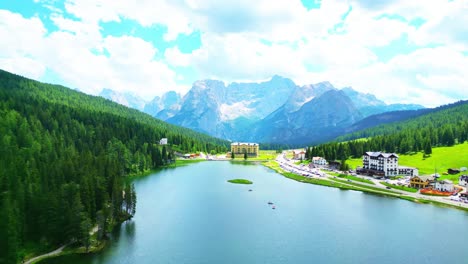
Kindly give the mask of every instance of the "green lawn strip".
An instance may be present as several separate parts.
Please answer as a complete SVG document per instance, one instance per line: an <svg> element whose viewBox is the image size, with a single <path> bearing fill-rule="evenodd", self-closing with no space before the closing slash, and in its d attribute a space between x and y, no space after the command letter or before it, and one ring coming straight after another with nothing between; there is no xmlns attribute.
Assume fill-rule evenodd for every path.
<svg viewBox="0 0 468 264"><path fill-rule="evenodd" d="M373 193L377 194L382 195L386 193L391 194L400 194L400 193L377 188L359 184L355 183L355 184L345 181L334 179L336 182L324 179L310 178L284 171L276 162L264 162L263 165L272 169L286 177L297 181L302 182L325 186L351 190L361 191Z"/></svg>
<svg viewBox="0 0 468 264"><path fill-rule="evenodd" d="M236 184L253 184L253 182L245 179L230 179L232 180L228 180L228 182Z"/></svg>
<svg viewBox="0 0 468 264"><path fill-rule="evenodd" d="M375 183L370 180L364 179L356 176L343 174L341 173L332 172L321 170L323 171L327 174L341 178L343 178L352 180L369 184L375 185Z"/></svg>
<svg viewBox="0 0 468 264"><path fill-rule="evenodd" d="M260 150L258 154L258 157L248 157L246 161L266 161L275 160L276 158L279 154L274 150ZM236 154L238 155L235 155L235 159L230 159L233 161L244 161L244 155L240 154Z"/></svg>
<svg viewBox="0 0 468 264"><path fill-rule="evenodd" d="M350 182L336 178L328 178L331 180L343 183L352 185L358 187L373 190L381 192L384 192L394 194L401 194L401 193L389 190L376 187L369 186L353 182Z"/></svg>
<svg viewBox="0 0 468 264"><path fill-rule="evenodd" d="M185 165L207 161L206 159L177 159L175 163L176 164L170 164L167 166L180 166Z"/></svg>
<svg viewBox="0 0 468 264"><path fill-rule="evenodd" d="M418 191L417 189L411 188L409 187L396 185L387 183L382 181L383 182L380 182L382 185L390 187L394 189L402 190L405 191L415 193L419 192Z"/></svg>
<svg viewBox="0 0 468 264"><path fill-rule="evenodd" d="M460 209L468 212L468 208L460 206L449 204L441 202L423 199L406 196L403 195L398 198L402 199L418 203L427 204L432 204L443 207Z"/></svg>

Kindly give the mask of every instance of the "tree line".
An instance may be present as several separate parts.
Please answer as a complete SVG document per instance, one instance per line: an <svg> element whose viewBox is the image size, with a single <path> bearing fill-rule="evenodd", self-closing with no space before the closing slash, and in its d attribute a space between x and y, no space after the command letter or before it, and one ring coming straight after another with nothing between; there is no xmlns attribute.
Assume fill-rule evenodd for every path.
<svg viewBox="0 0 468 264"><path fill-rule="evenodd" d="M427 155L432 154L432 147L445 146L451 146L465 142L468 138L468 102L462 102L448 109L444 109L436 113L432 113L407 121L384 125L368 129L339 138L338 140L349 140L342 142L332 142L312 147L306 149L306 158L310 159L315 156L321 156L328 160L345 160L351 157L357 158L362 156L365 151L379 151L403 154L415 152L422 152Z"/></svg>
<svg viewBox="0 0 468 264"><path fill-rule="evenodd" d="M97 97L89 96L64 87L39 83L4 71L0 71L0 204L0 263L16 263L29 252L25 249L28 244L55 246L70 242L89 247L91 228L97 227L97 237L102 240L114 225L135 215L137 197L134 186L128 179L128 175L137 174L166 165L173 157L173 151L226 151L228 142L165 123L139 112ZM161 146L157 143L161 137L167 137L172 146Z"/></svg>

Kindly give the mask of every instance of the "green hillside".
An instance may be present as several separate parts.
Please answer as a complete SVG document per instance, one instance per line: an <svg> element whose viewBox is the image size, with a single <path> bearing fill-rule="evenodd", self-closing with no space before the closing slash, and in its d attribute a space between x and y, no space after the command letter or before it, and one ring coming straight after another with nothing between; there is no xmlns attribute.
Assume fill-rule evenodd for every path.
<svg viewBox="0 0 468 264"><path fill-rule="evenodd" d="M166 123L139 112L98 97L94 97L60 86L40 83L0 70L0 263L15 263L19 260L69 242L88 247L96 246L99 241L104 239L113 226L135 214L136 194L127 176L141 173L164 166L174 157L174 150L187 151L226 151L228 142ZM167 137L172 146L162 146L155 144L162 137ZM89 232L93 227L97 227L96 237L91 240Z"/></svg>
<svg viewBox="0 0 468 264"><path fill-rule="evenodd" d="M360 158L365 151L379 151L402 154L409 154L423 152L427 154L431 154L432 148L445 146L450 147L465 142L468 138L468 101L462 101L454 104L442 107L437 111L405 121L388 124L369 129L340 138L341 142L332 142L309 148L307 152L309 158L315 156L320 156L324 157L328 160L343 160L351 157ZM361 137L356 139L350 139L354 137Z"/></svg>
<svg viewBox="0 0 468 264"><path fill-rule="evenodd" d="M418 169L420 175L427 175L432 174L436 171L441 175L441 179L449 179L458 184L458 178L462 173L455 175L442 175L442 173L447 172L447 169L452 168L468 167L468 142L456 145L451 147L438 147L432 149L432 154L428 157L424 157L423 153L418 153L410 155L399 155L399 165L419 168ZM362 158L356 158L347 160L348 164L353 168L357 166L362 166ZM468 172L464 173L468 175Z"/></svg>
<svg viewBox="0 0 468 264"><path fill-rule="evenodd" d="M366 138L384 135L390 135L402 132L403 131L412 130L414 131L424 129L422 130L434 129L454 124L465 123L468 121L468 101L458 101L460 102L439 107L424 115L404 121L380 125L345 135L339 137L334 141L341 142L357 139Z"/></svg>

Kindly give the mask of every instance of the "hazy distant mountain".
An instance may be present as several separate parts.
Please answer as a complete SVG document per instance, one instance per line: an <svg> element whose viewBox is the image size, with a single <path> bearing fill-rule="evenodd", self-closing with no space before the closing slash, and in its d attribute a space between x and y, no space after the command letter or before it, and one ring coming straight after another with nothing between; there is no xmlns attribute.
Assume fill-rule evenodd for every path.
<svg viewBox="0 0 468 264"><path fill-rule="evenodd" d="M392 111L411 110L423 109L425 107L420 105L414 104L392 104L388 105L384 102L378 99L374 95L367 93L361 93L356 91L350 87L346 87L341 90L347 94L364 117L373 115Z"/></svg>
<svg viewBox="0 0 468 264"><path fill-rule="evenodd" d="M157 96L151 101L147 103L144 107L143 111L151 115L160 119L165 120L173 116L180 110L181 96L177 93L173 91L166 92L162 97Z"/></svg>
<svg viewBox="0 0 468 264"><path fill-rule="evenodd" d="M104 89L103 89L99 95L100 96L125 106L136 109L142 111L146 103L145 100L138 96L132 93L128 92L123 92L123 93L115 91L106 88Z"/></svg>

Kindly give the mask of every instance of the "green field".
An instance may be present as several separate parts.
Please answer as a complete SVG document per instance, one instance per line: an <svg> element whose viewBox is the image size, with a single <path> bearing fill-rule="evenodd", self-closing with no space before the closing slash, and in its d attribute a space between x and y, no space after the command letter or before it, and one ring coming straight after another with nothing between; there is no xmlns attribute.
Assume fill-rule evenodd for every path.
<svg viewBox="0 0 468 264"><path fill-rule="evenodd" d="M404 186L402 186L391 184L384 182L380 182L382 185L387 186L391 188L405 191L415 193L419 191L416 189Z"/></svg>
<svg viewBox="0 0 468 264"><path fill-rule="evenodd" d="M248 156L247 161L262 161L275 160L278 154L275 150L259 150L259 154L257 158L249 157ZM244 160L244 155L240 154L235 155L235 160Z"/></svg>
<svg viewBox="0 0 468 264"><path fill-rule="evenodd" d="M342 179L336 178L329 178L330 180L346 184L361 188L369 190L394 194L402 194L400 193L395 191L384 189L379 188L377 187L373 187L365 185L359 183L346 181Z"/></svg>
<svg viewBox="0 0 468 264"><path fill-rule="evenodd" d="M419 171L419 175L424 175L433 174L435 170L441 175L441 179L448 179L457 184L460 174L454 175L442 175L442 173L447 172L447 168L453 168L468 167L468 143L464 143L450 147L441 147L433 148L431 156L424 158L422 153L417 153L413 155L399 155L399 165L403 166L416 167ZM347 162L354 170L357 165L362 166L362 158L352 159L347 160ZM468 172L464 173L468 174Z"/></svg>
<svg viewBox="0 0 468 264"><path fill-rule="evenodd" d="M236 184L253 184L253 182L245 179L230 179L232 180L228 180L228 182Z"/></svg>
<svg viewBox="0 0 468 264"><path fill-rule="evenodd" d="M376 184L370 180L364 179L356 176L348 175L340 173L333 172L322 170L324 173L341 178L349 179L354 181L361 182L374 185Z"/></svg>

